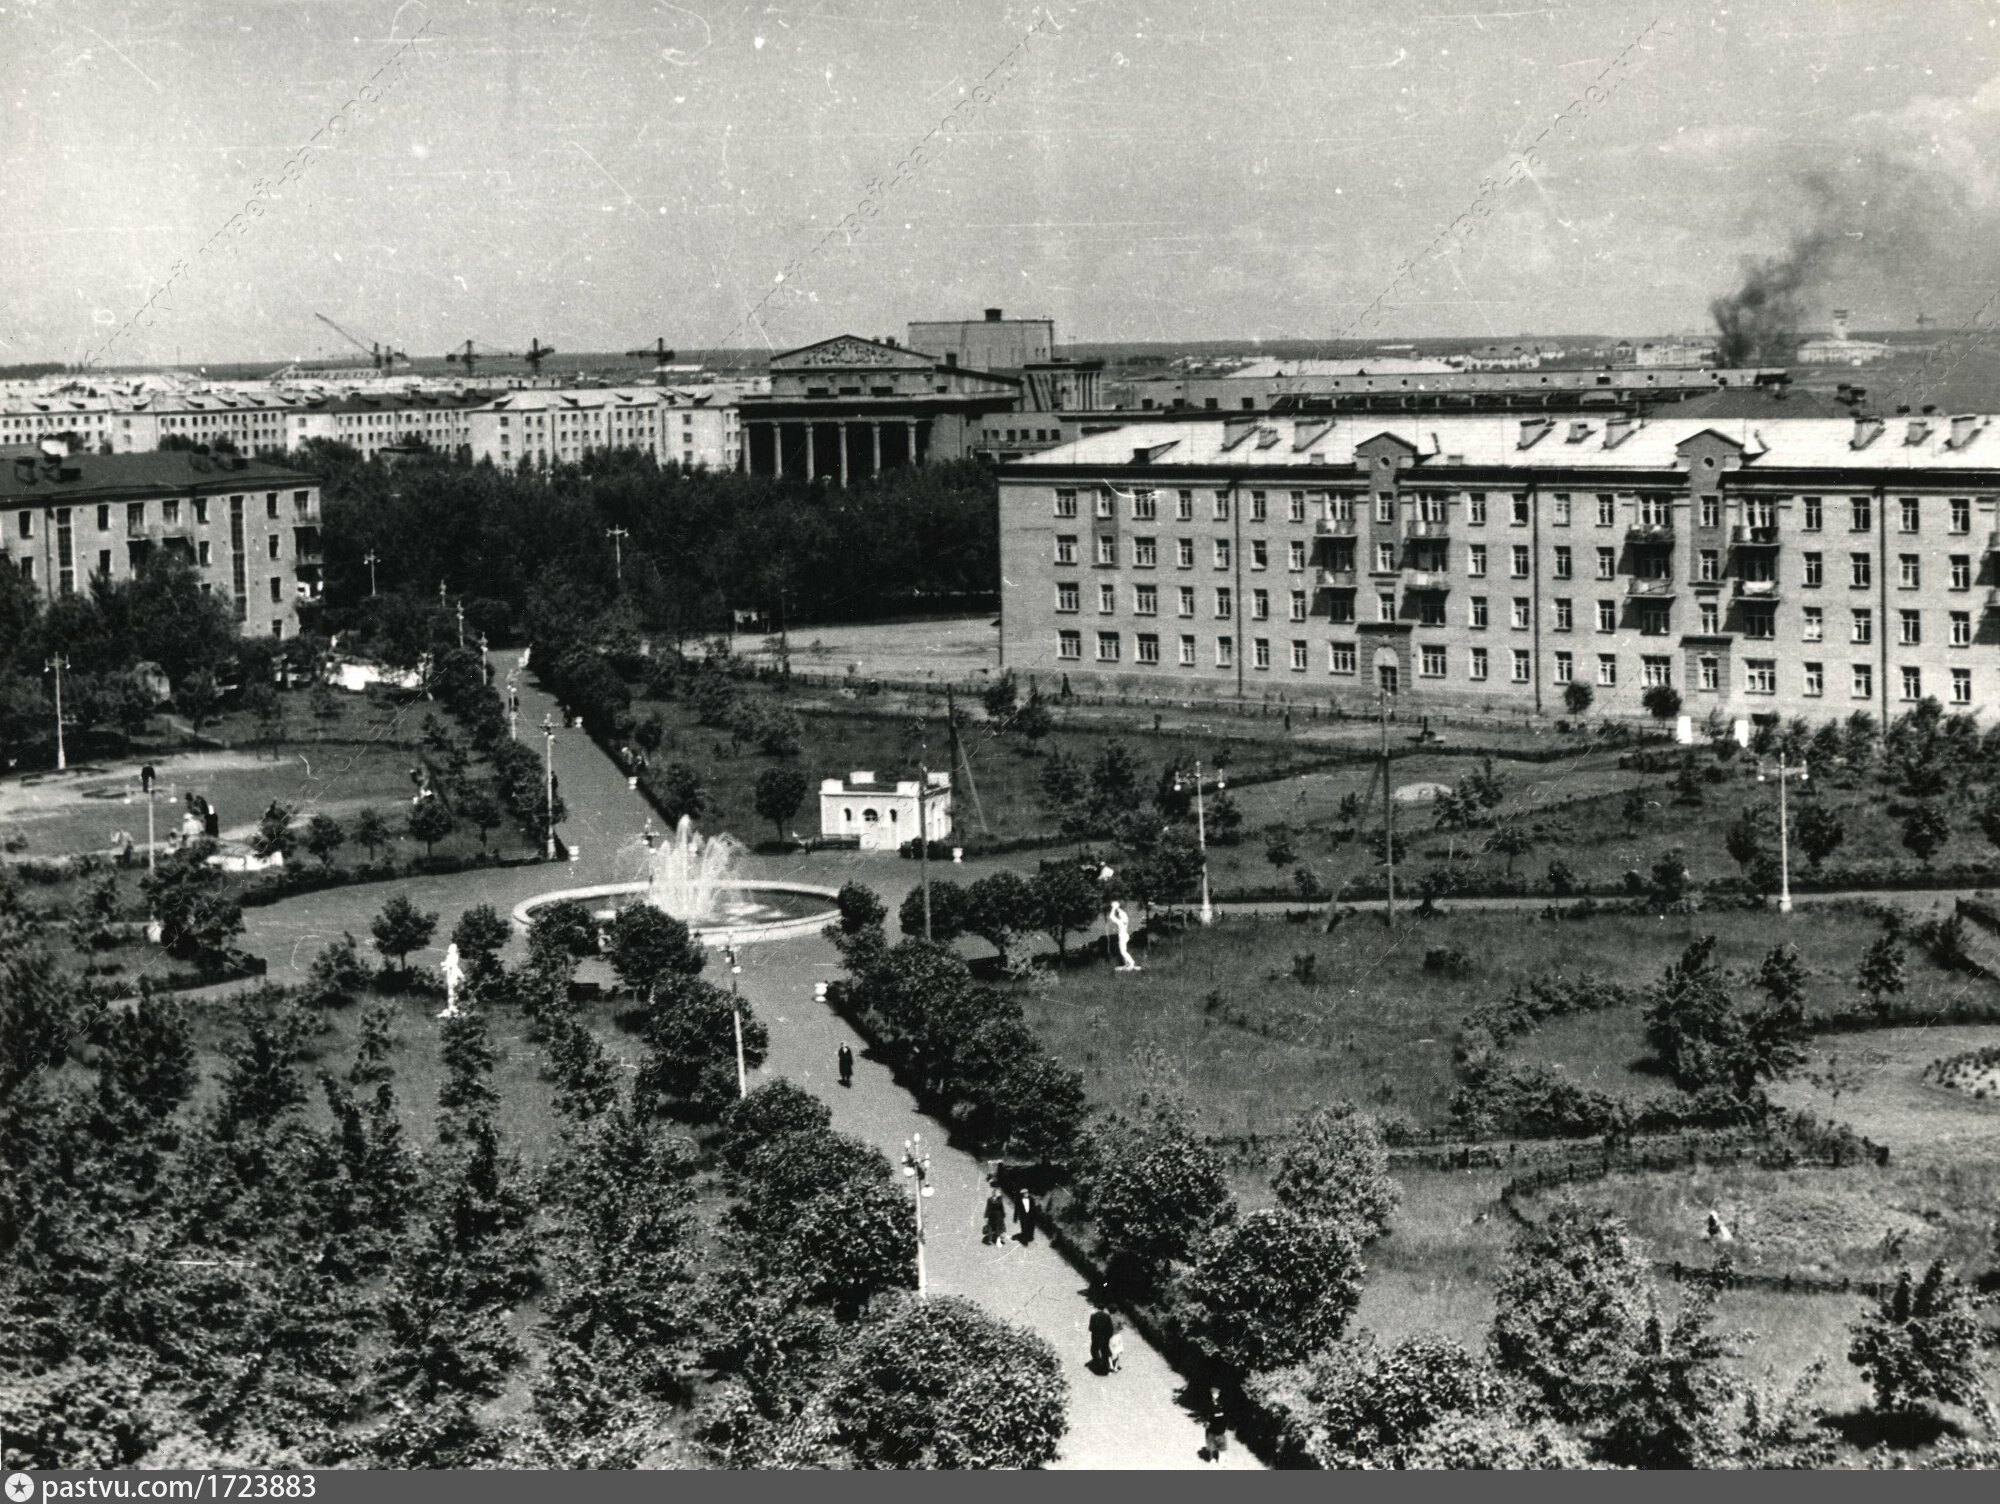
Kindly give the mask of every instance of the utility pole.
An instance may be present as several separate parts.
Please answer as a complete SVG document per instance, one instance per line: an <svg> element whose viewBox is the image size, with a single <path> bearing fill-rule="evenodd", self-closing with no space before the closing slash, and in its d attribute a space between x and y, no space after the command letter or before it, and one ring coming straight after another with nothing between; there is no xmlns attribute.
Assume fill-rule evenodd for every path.
<svg viewBox="0 0 2000 1504"><path fill-rule="evenodd" d="M553 861L556 856L554 829L552 752L554 736L554 729L550 715L546 712L542 725L545 735L545 826L547 859Z"/></svg>
<svg viewBox="0 0 2000 1504"><path fill-rule="evenodd" d="M1784 914L1792 913L1793 905L1789 885L1789 855L1787 785L1794 775L1802 782L1809 780L1808 765L1803 763L1795 767L1788 767L1784 752L1781 747L1778 756L1778 768L1775 776L1778 784L1780 815L1781 890L1779 901L1779 911ZM1757 777L1760 782L1768 781L1769 775L1760 769Z"/></svg>
<svg viewBox="0 0 2000 1504"><path fill-rule="evenodd" d="M379 553L372 549L363 556L363 562L369 567L371 585L370 594L373 598L377 593L377 580L376 567L380 561Z"/></svg>
<svg viewBox="0 0 2000 1504"><path fill-rule="evenodd" d="M142 765L141 780L147 801L148 821L148 843L147 854L149 876L156 871L155 852L155 813L154 794L156 778L155 770L151 764Z"/></svg>
<svg viewBox="0 0 2000 1504"><path fill-rule="evenodd" d="M47 659L47 667L54 675L55 696L56 766L58 771L66 770L66 754L63 727L62 676L68 665L66 657L59 654Z"/></svg>
<svg viewBox="0 0 2000 1504"><path fill-rule="evenodd" d="M438 592L441 608L447 604L447 591L446 582L442 579L440 579Z"/></svg>
<svg viewBox="0 0 2000 1504"><path fill-rule="evenodd" d="M923 1200L933 1194L930 1178L931 1163L929 1154L922 1144L920 1133L915 1133L905 1144L903 1150L903 1174L915 1181L916 1257L917 1287L919 1299L927 1299L927 1274L925 1262Z"/></svg>
<svg viewBox="0 0 2000 1504"><path fill-rule="evenodd" d="M458 646L462 649L465 644L465 627L463 603L461 599L456 605L456 618Z"/></svg>
<svg viewBox="0 0 2000 1504"><path fill-rule="evenodd" d="M606 536L614 541L614 555L617 581L622 590L622 542L630 533L621 526L614 526L606 530Z"/></svg>
<svg viewBox="0 0 2000 1504"><path fill-rule="evenodd" d="M1194 766L1194 788L1197 825L1198 848L1201 859L1201 873L1200 877L1201 895L1200 920L1204 926L1213 925L1213 912L1210 896L1208 867L1206 853L1204 788L1204 777L1201 761L1197 759ZM1227 786L1219 777L1216 784L1220 790ZM1176 790L1181 787L1181 781L1177 775L1175 782Z"/></svg>
<svg viewBox="0 0 2000 1504"><path fill-rule="evenodd" d="M747 1074L745 1060L738 980L741 968L733 942L733 937L725 935L724 956L730 970L732 1005L737 1073L739 1085L739 1099L747 1095Z"/></svg>
<svg viewBox="0 0 2000 1504"><path fill-rule="evenodd" d="M1390 767L1387 710L1388 706L1388 688L1382 686L1380 703L1381 753L1384 813L1384 851L1387 868L1387 900L1386 913L1388 928L1393 932L1395 925L1395 853L1394 849L1393 792Z"/></svg>
<svg viewBox="0 0 2000 1504"><path fill-rule="evenodd" d="M924 938L928 943L932 938L931 897L928 870L928 848L927 811L930 786L926 744L924 751L925 760L919 762L920 775L918 797L920 861L920 876L923 898L923 916Z"/></svg>

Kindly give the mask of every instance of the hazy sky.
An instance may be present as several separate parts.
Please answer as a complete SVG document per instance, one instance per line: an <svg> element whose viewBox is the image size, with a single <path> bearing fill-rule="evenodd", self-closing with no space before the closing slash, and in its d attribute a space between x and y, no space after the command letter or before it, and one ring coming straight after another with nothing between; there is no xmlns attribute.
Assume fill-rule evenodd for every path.
<svg viewBox="0 0 2000 1504"><path fill-rule="evenodd" d="M1851 305L1861 326L1969 318L2000 283L1991 238L2000 213L2000 5L1946 0L1734 0L1728 4L1433 0L1215 4L1058 0L1052 5L907 0L560 0L552 5L475 0L3 0L0 360L291 358L335 349L314 311L421 355L467 339L517 349L534 335L567 351L728 342L786 348L838 332L899 333L908 318L974 316L987 304L1056 318L1060 339L1179 339L1663 331L1700 327L1748 253L1775 253L1819 215L1847 250L1812 301ZM354 105L335 143L262 198L244 233L211 240L374 75L379 99ZM816 245L956 109L958 114L858 231ZM1488 213L1465 246L1396 276L1477 200ZM1585 117L1542 135L1642 33ZM179 261L186 266L148 328L124 326ZM1480 195L1538 135L1539 173ZM1017 69L990 100L958 106L1018 46ZM399 77L376 72L420 30ZM1354 321L1395 281L1365 327Z"/></svg>

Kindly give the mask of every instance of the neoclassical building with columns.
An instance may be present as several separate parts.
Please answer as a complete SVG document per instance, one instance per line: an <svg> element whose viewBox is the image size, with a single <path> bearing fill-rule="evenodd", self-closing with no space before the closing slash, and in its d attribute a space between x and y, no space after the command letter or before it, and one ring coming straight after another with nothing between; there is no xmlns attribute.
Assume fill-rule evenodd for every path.
<svg viewBox="0 0 2000 1504"><path fill-rule="evenodd" d="M840 336L774 357L770 363L770 393L741 398L744 464L750 474L826 481L843 485L894 469L965 457L980 446L985 417L1017 410L1021 394L1020 378L968 369L891 342Z"/></svg>

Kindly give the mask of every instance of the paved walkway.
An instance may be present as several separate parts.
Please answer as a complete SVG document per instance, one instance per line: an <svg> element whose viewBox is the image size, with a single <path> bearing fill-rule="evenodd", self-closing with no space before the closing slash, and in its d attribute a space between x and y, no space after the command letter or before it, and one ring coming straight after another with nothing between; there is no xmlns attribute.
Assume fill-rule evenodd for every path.
<svg viewBox="0 0 2000 1504"><path fill-rule="evenodd" d="M1183 1382L1158 1353L1127 1329L1122 1371L1102 1377L1086 1368L1088 1306L1081 1278L1044 1238L1024 1247L1010 1236L994 1247L980 1242L989 1166L950 1146L884 1066L864 1056L862 1042L832 1010L813 1001L813 983L839 976L836 953L817 937L741 947L741 988L771 1029L771 1053L757 1080L784 1075L829 1101L836 1129L864 1138L899 1163L904 1141L920 1133L931 1153L934 1195L925 1202L927 1267L932 1292L967 1296L997 1316L1037 1331L1056 1348L1071 1387L1070 1425L1057 1466L1072 1468L1201 1468L1202 1428L1177 1400ZM521 898L550 889L636 877L642 849L637 840L651 809L587 736L558 730L552 757L568 815L559 831L577 857L561 870L544 866L419 878L393 886L440 916L437 943L414 962L435 965L460 914L475 903L491 903L504 913ZM349 929L367 945L367 924L386 898L388 885L373 884L309 895L246 912L246 947L269 960L274 981L303 970L321 944ZM892 915L919 874L916 863L830 852L804 857L746 858L747 874L837 884L858 874L881 894ZM521 740L535 746L553 701L524 676L521 691ZM854 1087L839 1087L834 1058L844 1040L858 1055ZM1239 1442L1232 1442L1219 1465L1236 1469L1259 1466ZM962 882L1001 864L970 864L952 874ZM512 655L493 655L500 680L514 667Z"/></svg>

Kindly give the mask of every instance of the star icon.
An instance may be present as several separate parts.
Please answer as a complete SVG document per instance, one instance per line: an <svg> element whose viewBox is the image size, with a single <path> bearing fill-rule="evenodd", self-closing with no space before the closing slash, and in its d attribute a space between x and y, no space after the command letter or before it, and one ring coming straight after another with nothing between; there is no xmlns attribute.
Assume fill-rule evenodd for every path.
<svg viewBox="0 0 2000 1504"><path fill-rule="evenodd" d="M36 1488L32 1479L28 1474L16 1472L9 1476L5 1485L6 1498L13 1504L24 1504L33 1497Z"/></svg>

